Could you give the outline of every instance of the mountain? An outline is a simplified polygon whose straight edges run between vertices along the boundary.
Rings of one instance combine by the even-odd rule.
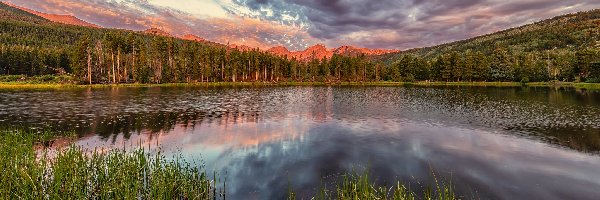
[[[231,49],[236,49],[240,51],[251,51],[256,48],[254,48],[246,45],[229,44],[228,47]]]
[[[40,12],[26,8],[7,3],[4,3],[4,4],[32,14],[43,18],[53,22],[71,25],[82,26],[96,28],[101,28],[100,26],[87,22],[76,17],[75,16],[67,15],[49,14]]]
[[[181,39],[193,41],[200,42],[202,42],[207,41],[205,39],[195,35],[191,34],[187,34],[182,37],[181,38]]]
[[[341,46],[341,47],[334,49],[334,54],[342,55],[347,56],[358,56],[362,54],[369,56],[370,55],[381,55],[391,53],[395,53],[400,52],[399,50],[395,50],[377,49],[360,48],[352,46]]]
[[[146,30],[145,29],[144,33],[154,35],[168,37],[174,37],[171,34],[161,29],[157,28],[151,28]]]
[[[291,54],[291,53],[286,47],[280,46],[276,46],[274,47],[273,47],[267,50],[268,52],[278,55],[288,55],[289,58]]]
[[[306,49],[307,50],[291,52],[286,48],[282,46],[276,46],[266,51],[275,55],[286,56],[289,58],[295,58],[298,60],[302,60],[304,61],[313,59],[317,59],[330,58],[334,55],[339,55],[353,57],[362,56],[360,55],[370,56],[381,55],[389,53],[395,53],[400,51],[398,50],[391,50],[375,49],[361,48],[350,46],[342,46],[337,48],[331,49],[327,49],[325,45],[321,44],[317,44]]]

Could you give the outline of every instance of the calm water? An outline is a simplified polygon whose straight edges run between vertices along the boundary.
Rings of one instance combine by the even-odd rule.
[[[173,153],[179,152],[188,158],[202,161],[208,171],[215,170],[227,178],[227,195],[234,199],[284,199],[289,183],[304,196],[312,193],[321,183],[335,180],[339,173],[359,169],[368,169],[377,182],[386,183],[398,178],[415,189],[432,182],[432,174],[454,182],[460,194],[469,198],[498,199],[597,199],[600,195],[600,93],[585,91],[539,88],[379,87],[281,87],[259,88],[197,88],[174,87],[170,88],[125,88],[21,91],[8,90],[0,91],[0,124],[20,125],[77,131],[81,136],[76,144],[87,147],[119,147],[140,144],[156,146]]]

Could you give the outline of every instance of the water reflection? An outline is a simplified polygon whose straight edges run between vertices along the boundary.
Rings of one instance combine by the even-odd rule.
[[[397,177],[416,187],[431,181],[432,167],[442,176],[458,183],[457,188],[463,195],[479,198],[520,199],[590,199],[600,195],[600,159],[600,93],[579,90],[538,88],[392,87],[283,87],[261,88],[220,88],[174,87],[170,88],[127,88],[38,91],[0,91],[0,123],[47,127],[63,130],[75,129],[82,137],[76,144],[90,148],[119,147],[138,144],[154,146],[158,145],[170,152],[179,151],[189,158],[202,159],[209,170],[227,172],[230,195],[235,199],[279,199],[285,196],[289,182],[304,195],[311,194],[324,177],[335,180],[335,174],[358,167],[367,167],[380,182],[388,182]]]
[[[511,137],[482,130],[452,127],[409,121],[371,119],[350,123],[344,121],[292,118],[286,120],[254,122],[244,122],[222,126],[218,122],[206,123],[193,128],[177,127],[170,132],[157,135],[144,134],[114,143],[93,137],[81,140],[77,144],[88,147],[104,147],[119,144],[126,141],[144,141],[154,144],[159,144],[168,151],[179,150],[189,157],[204,160],[208,169],[226,173],[228,180],[232,180],[228,186],[229,195],[234,199],[284,199],[289,182],[303,195],[311,195],[325,176],[327,180],[333,180],[338,173],[355,169],[368,168],[380,183],[392,183],[394,178],[399,178],[416,188],[433,181],[431,177],[432,169],[440,176],[458,183],[457,189],[461,194],[486,199],[592,199],[600,194],[600,168],[600,157],[559,148],[544,143],[517,137]]]

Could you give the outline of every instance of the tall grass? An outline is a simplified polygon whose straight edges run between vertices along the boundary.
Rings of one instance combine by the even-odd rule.
[[[306,199],[323,200],[333,199],[348,200],[381,200],[385,199],[402,200],[429,199],[427,200],[450,200],[459,199],[454,192],[454,188],[449,184],[435,178],[435,185],[432,187],[426,187],[422,192],[422,194],[418,194],[399,181],[396,181],[394,185],[388,186],[382,185],[378,185],[371,181],[368,172],[362,173],[351,173],[343,175],[332,189],[328,189],[327,185],[322,186],[313,197],[306,198]],[[289,189],[288,200],[295,200],[297,196],[293,189]]]
[[[38,149],[40,145],[46,144],[55,137],[65,135],[48,132],[30,132],[19,129],[0,129],[0,199],[225,199],[225,181],[221,181],[216,178],[216,174],[212,174],[213,178],[194,163],[187,162],[180,156],[175,156],[168,159],[160,153],[147,153],[143,148],[131,151],[117,150],[102,151],[100,150],[88,151],[76,146],[71,146],[53,153]],[[326,185],[321,187],[314,197],[302,199],[350,199],[354,200],[371,199],[390,199],[403,200],[426,199],[449,200],[457,199],[452,186],[434,177],[436,184],[432,187],[426,187],[418,194],[398,181],[391,185],[378,185],[371,181],[369,173],[351,173],[342,176],[335,186],[330,189]],[[297,195],[290,184],[288,188],[289,200],[297,199]]]
[[[86,151],[80,148],[72,146],[53,155],[35,150],[35,146],[40,140],[40,136],[18,130],[0,130],[0,199],[211,199],[224,198],[224,184],[210,179],[208,174],[191,163],[185,162],[178,156],[168,159],[159,153],[152,155],[141,149],[130,152],[122,150],[111,150],[107,152],[97,151]]]

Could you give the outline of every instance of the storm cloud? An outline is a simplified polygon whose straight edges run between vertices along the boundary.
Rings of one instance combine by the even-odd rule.
[[[371,48],[406,49],[434,45],[468,38],[538,21],[558,15],[599,8],[600,2],[592,0],[410,0],[216,0],[165,1],[161,0],[10,0],[8,2],[49,13],[74,15],[87,21],[111,28],[124,28],[138,30],[154,27],[159,27],[176,35],[193,33],[210,40],[225,43],[229,42],[265,48],[279,45],[298,50],[317,43],[323,43],[330,47],[345,45],[352,45]],[[190,5],[190,9],[182,9],[172,4]],[[211,4],[217,8],[205,6]],[[215,15],[222,12],[226,14]]]
[[[403,49],[428,46],[472,37],[549,18],[557,15],[592,9],[600,7],[600,2],[589,0],[566,1],[562,0],[404,0],[333,0],[329,1],[311,0],[233,0],[237,5],[258,11],[263,10],[272,10],[276,14],[258,16],[262,19],[285,21],[277,18],[291,13],[299,16],[302,23],[309,24],[308,32],[313,37],[324,41],[330,46],[337,46],[345,44],[364,46],[374,48],[390,48]],[[258,12],[264,14],[270,13]]]

